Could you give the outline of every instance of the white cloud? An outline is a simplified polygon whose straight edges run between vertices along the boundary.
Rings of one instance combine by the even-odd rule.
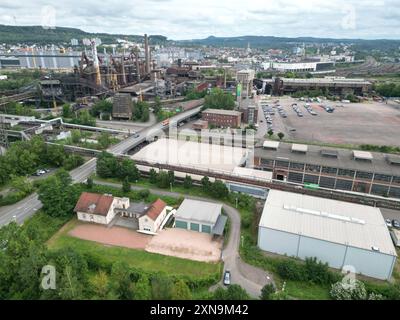
[[[400,9],[397,0],[252,0],[248,1],[240,0],[125,0],[71,0],[52,3],[56,11],[55,25],[80,28],[86,31],[131,34],[162,34],[171,39],[183,39],[202,38],[210,35],[223,36],[256,35],[289,36],[306,36],[348,38],[400,38]],[[0,6],[0,24],[40,25],[42,20],[41,13],[43,7],[50,5],[48,0],[32,0],[28,2],[2,0]],[[345,14],[352,11],[350,18],[346,20]]]

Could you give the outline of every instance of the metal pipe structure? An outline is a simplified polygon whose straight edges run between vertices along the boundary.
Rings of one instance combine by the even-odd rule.
[[[148,37],[146,33],[144,36],[145,54],[145,71],[148,75],[150,72],[150,63],[149,48]]]

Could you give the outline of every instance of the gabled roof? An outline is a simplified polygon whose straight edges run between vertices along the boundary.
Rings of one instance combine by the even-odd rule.
[[[156,220],[166,206],[166,204],[163,200],[159,199],[156,200],[156,201],[151,204],[147,212],[146,211],[146,215],[154,221]]]
[[[114,199],[111,195],[98,194],[94,193],[83,192],[80,197],[74,209],[75,212],[81,212],[93,214],[106,216],[111,206]]]

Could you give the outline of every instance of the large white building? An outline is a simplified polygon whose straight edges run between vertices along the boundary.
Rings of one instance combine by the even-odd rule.
[[[383,217],[379,209],[372,207],[333,200],[274,190],[270,190],[265,205],[259,225],[258,246],[263,250],[274,253],[304,259],[308,257],[315,257],[320,261],[328,263],[330,267],[348,270],[374,278],[385,280],[390,278],[395,264],[397,255]]]

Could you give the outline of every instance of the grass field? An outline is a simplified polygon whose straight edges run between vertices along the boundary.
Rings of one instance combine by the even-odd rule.
[[[78,222],[75,218],[58,231],[47,243],[49,248],[53,250],[70,247],[83,254],[89,254],[111,264],[117,261],[123,261],[133,267],[149,272],[164,272],[170,275],[198,277],[207,277],[221,273],[222,263],[209,263],[199,262],[146,252],[141,250],[127,249],[127,248],[107,246],[90,241],[80,239],[69,236],[68,232],[75,227]]]

